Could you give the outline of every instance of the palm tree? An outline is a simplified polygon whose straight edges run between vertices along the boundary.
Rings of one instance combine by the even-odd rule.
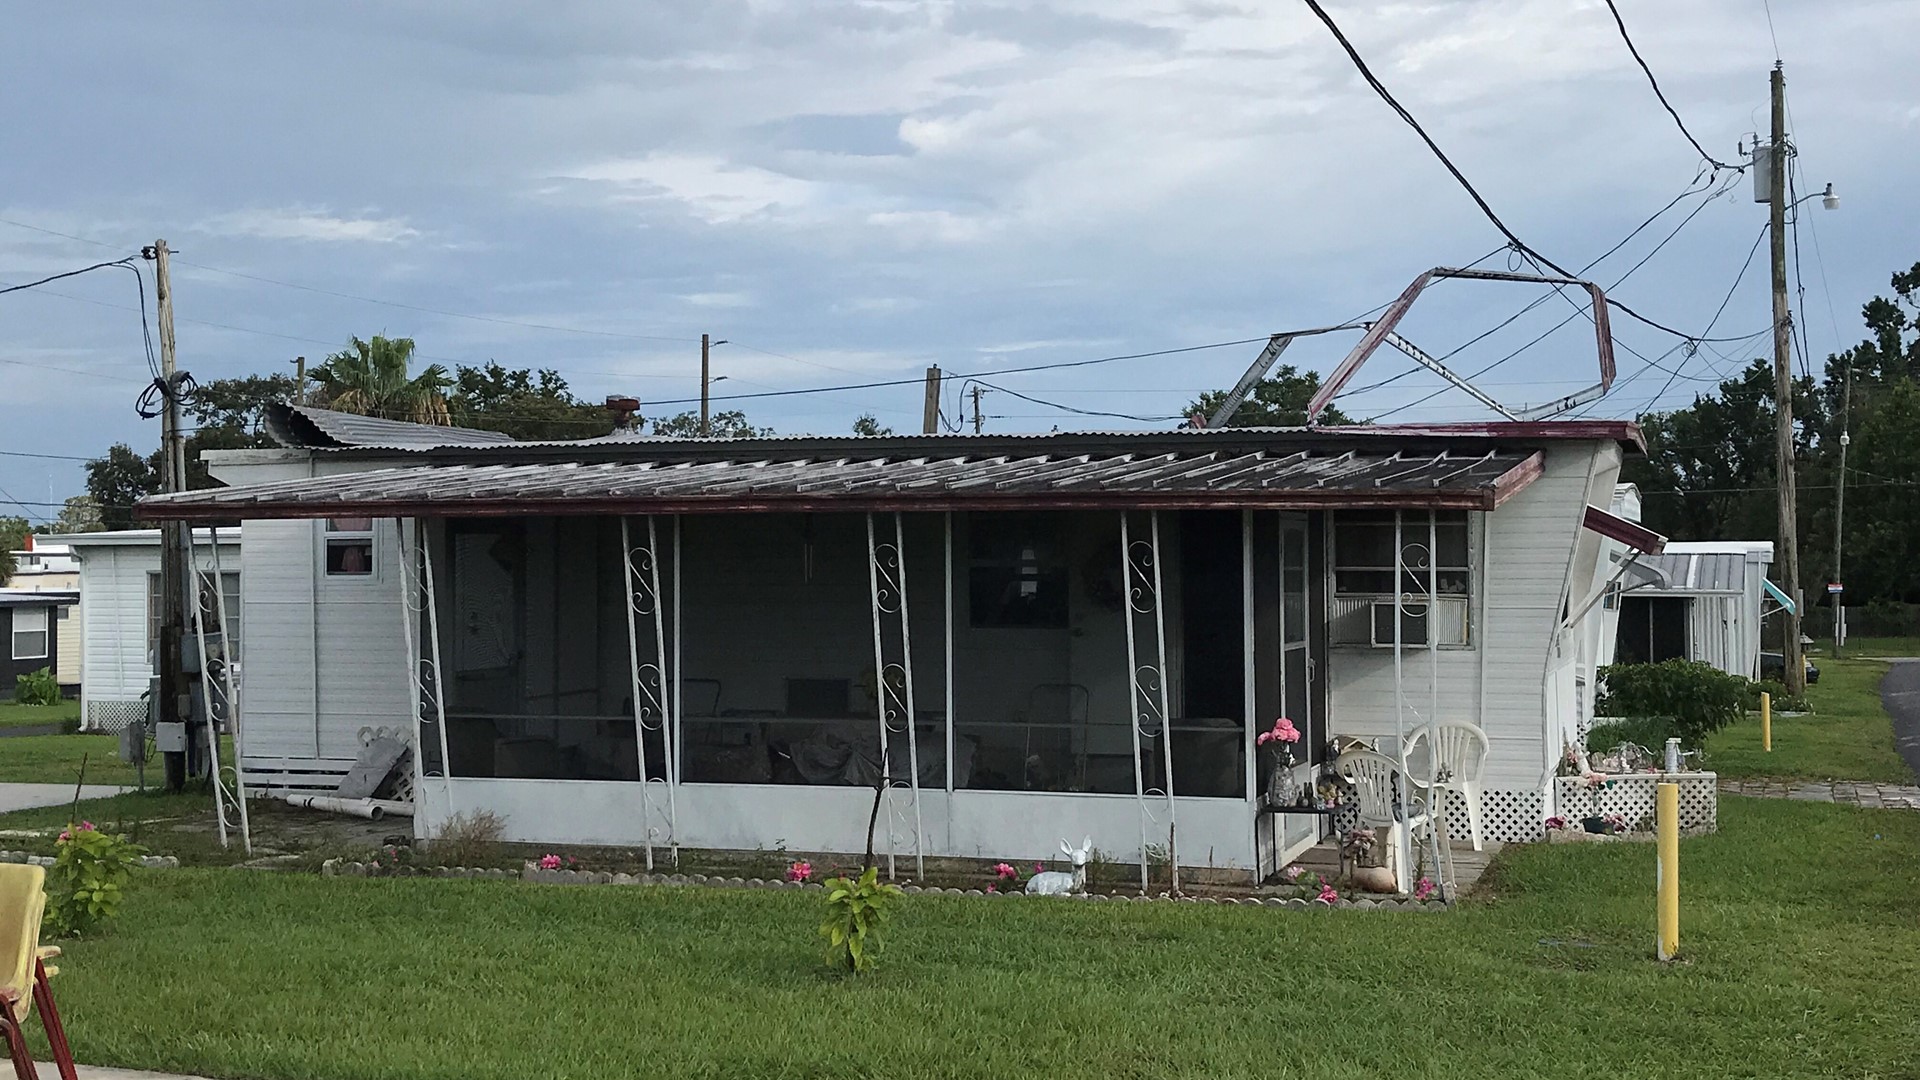
[[[321,386],[325,405],[336,410],[424,424],[451,425],[452,419],[447,392],[454,383],[445,367],[437,363],[425,367],[418,376],[409,377],[410,360],[416,345],[412,339],[374,335],[370,341],[352,337],[347,349],[330,356],[312,373]]]

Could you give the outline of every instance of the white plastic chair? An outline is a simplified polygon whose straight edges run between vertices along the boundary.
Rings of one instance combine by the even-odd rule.
[[[1334,760],[1334,770],[1351,784],[1355,793],[1355,807],[1362,825],[1384,831],[1399,893],[1409,893],[1413,891],[1411,839],[1414,831],[1430,824],[1430,816],[1423,807],[1407,800],[1398,780],[1399,766],[1393,758],[1371,750],[1351,750]]]
[[[1457,792],[1467,806],[1472,844],[1476,852],[1483,850],[1482,801],[1482,776],[1490,745],[1483,731],[1475,725],[1453,722],[1437,722],[1421,726],[1408,736],[1404,749],[1412,783],[1425,792],[1430,788],[1428,804],[1436,807],[1448,791]],[[1423,742],[1431,748],[1431,762],[1419,752]],[[1430,763],[1432,768],[1431,784],[1426,768]]]

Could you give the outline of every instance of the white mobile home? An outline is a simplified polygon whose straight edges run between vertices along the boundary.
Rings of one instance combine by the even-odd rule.
[[[78,567],[66,543],[28,534],[23,549],[14,551],[15,571],[6,586],[15,591],[77,594],[79,587]],[[82,661],[83,619],[75,602],[52,608],[54,644],[52,672],[65,697],[77,696],[82,679]]]
[[[63,535],[79,565],[84,679],[81,686],[82,730],[115,733],[145,715],[147,694],[154,669],[152,650],[158,639],[161,556],[161,534],[159,528]],[[205,582],[211,582],[217,564],[229,611],[234,611],[234,635],[240,637],[239,597],[241,560],[240,529],[227,527],[216,530],[201,528],[193,531],[194,562]]]
[[[512,837],[537,842],[860,851],[875,783],[891,779],[881,841],[896,853],[1043,858],[1068,834],[1126,859],[1171,842],[1182,865],[1265,872],[1319,837],[1320,818],[1263,815],[1257,733],[1287,715],[1306,733],[1297,776],[1309,780],[1337,736],[1394,744],[1429,718],[1471,722],[1488,738],[1485,821],[1493,839],[1533,838],[1554,808],[1553,772],[1577,724],[1578,619],[1608,578],[1601,533],[1646,544],[1647,534],[1607,512],[1623,454],[1641,451],[1638,429],[1618,422],[1061,434],[676,440],[633,437],[541,444],[281,406],[269,418],[285,449],[209,453],[211,471],[230,487],[147,499],[146,517],[244,521],[242,757],[251,771],[342,773],[374,730],[399,730],[417,746],[417,829],[429,836],[450,813],[486,808],[505,816]]]

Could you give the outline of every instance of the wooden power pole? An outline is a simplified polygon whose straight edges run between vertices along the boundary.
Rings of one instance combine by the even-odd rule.
[[[1833,584],[1842,590],[1832,594],[1834,626],[1834,655],[1838,657],[1845,643],[1844,616],[1844,578],[1842,574],[1842,548],[1844,533],[1844,502],[1848,449],[1851,442],[1849,433],[1851,385],[1851,363],[1845,370],[1842,421],[1840,439],[1839,471],[1836,482],[1836,500],[1834,534]]]
[[[981,401],[984,389],[978,385],[974,385],[971,392],[974,411],[973,422],[973,431],[974,435],[981,435],[983,428],[983,417],[981,407]]]
[[[162,527],[159,640],[156,651],[159,729],[155,733],[162,750],[167,789],[177,791],[183,788],[190,769],[190,749],[194,742],[186,727],[192,713],[182,654],[191,574],[188,557],[189,527],[180,521],[164,521]],[[157,240],[150,251],[155,273],[163,402],[161,490],[173,492],[186,490],[184,439],[177,393],[176,344],[168,246],[164,240]]]
[[[933,366],[926,369],[923,414],[923,434],[936,434],[939,430],[939,420],[942,373],[938,366]]]
[[[296,383],[294,397],[294,403],[298,405],[305,405],[305,387],[307,372],[306,358],[302,356],[296,356],[294,363],[296,370]]]
[[[1785,128],[1783,69],[1777,62],[1771,73],[1771,113],[1770,150],[1767,163],[1770,184],[1769,205],[1776,410],[1776,466],[1778,490],[1778,556],[1790,607],[1784,612],[1783,679],[1790,697],[1801,697],[1805,692],[1805,674],[1800,632],[1804,605],[1801,589],[1797,548],[1797,502],[1792,408],[1791,321],[1787,287],[1785,222],[1788,162],[1791,151]]]

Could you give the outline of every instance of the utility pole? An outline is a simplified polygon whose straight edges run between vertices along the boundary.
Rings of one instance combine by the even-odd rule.
[[[973,434],[978,435],[982,434],[983,424],[983,417],[981,409],[981,401],[983,394],[983,388],[975,384],[971,392],[974,411],[973,422]]]
[[[1786,592],[1793,606],[1786,611],[1783,650],[1784,683],[1790,696],[1801,697],[1805,690],[1805,670],[1800,636],[1804,604],[1800,587],[1797,541],[1796,483],[1792,409],[1791,322],[1787,288],[1785,226],[1787,165],[1791,150],[1785,129],[1783,69],[1777,62],[1770,79],[1771,101],[1770,152],[1768,156],[1770,235],[1776,407],[1776,468],[1778,488],[1778,547]]]
[[[700,413],[699,434],[703,438],[710,435],[710,335],[703,332],[701,340]]]
[[[306,360],[304,356],[296,356],[294,363],[296,370],[296,383],[294,397],[294,404],[305,405]]]
[[[1845,369],[1842,427],[1840,438],[1840,466],[1837,480],[1834,537],[1834,567],[1832,581],[1843,589],[1832,595],[1834,611],[1834,654],[1838,656],[1844,644],[1844,578],[1842,574],[1842,549],[1844,517],[1844,498],[1848,448],[1850,444],[1849,422],[1851,387],[1851,364]]]
[[[926,369],[923,414],[923,434],[934,434],[938,432],[942,373],[938,366],[933,366]]]
[[[190,576],[187,544],[191,533],[182,521],[162,522],[161,599],[160,638],[157,644],[159,727],[155,733],[162,745],[166,785],[172,792],[182,790],[190,770],[189,754],[193,742],[186,729],[192,709],[184,673],[182,651]],[[177,394],[176,345],[168,250],[165,240],[156,240],[151,250],[155,276],[163,389],[161,486],[165,492],[186,490],[184,442]]]

